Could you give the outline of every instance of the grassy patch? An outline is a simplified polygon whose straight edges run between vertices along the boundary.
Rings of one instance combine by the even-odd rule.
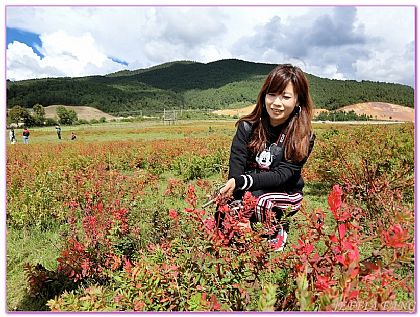
[[[45,230],[34,227],[29,230],[8,228],[7,233],[7,281],[6,285],[7,301],[7,311],[30,311],[44,309],[47,307],[40,307],[39,302],[34,298],[30,298],[26,296],[26,290],[27,286],[24,268],[25,263],[35,264],[39,263],[48,269],[52,270],[57,267],[57,258],[59,254],[60,243],[59,228],[55,227]]]

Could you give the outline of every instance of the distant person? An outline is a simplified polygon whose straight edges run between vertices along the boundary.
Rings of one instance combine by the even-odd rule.
[[[55,128],[56,128],[56,132],[59,140],[60,139],[61,141],[61,127],[57,125]]]
[[[29,144],[29,138],[30,134],[29,130],[25,127],[23,131],[23,143],[25,144]]]
[[[10,142],[11,144],[15,144],[17,140],[16,139],[14,128],[10,128],[9,134]]]
[[[76,140],[76,138],[77,138],[75,133],[73,131],[71,134],[71,140]]]

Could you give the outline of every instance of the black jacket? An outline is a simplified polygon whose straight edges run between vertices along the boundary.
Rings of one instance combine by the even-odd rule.
[[[301,170],[307,159],[307,157],[301,162],[297,164],[286,161],[284,157],[284,151],[282,146],[274,146],[270,149],[271,155],[271,164],[265,168],[256,162],[256,155],[251,152],[247,147],[252,135],[252,127],[250,123],[243,121],[238,125],[237,131],[232,141],[229,165],[229,174],[228,178],[235,178],[236,187],[234,194],[235,199],[240,199],[245,191],[251,191],[254,196],[259,196],[262,194],[270,192],[302,193],[304,185],[304,181],[301,175]],[[273,127],[270,125],[267,126],[268,134],[268,139],[267,146],[277,142],[284,127],[282,126]],[[309,155],[314,145],[315,135],[312,134],[310,142]]]

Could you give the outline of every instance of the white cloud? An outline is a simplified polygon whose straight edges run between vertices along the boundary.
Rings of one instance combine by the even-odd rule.
[[[409,62],[414,59],[414,42],[407,44],[404,50],[398,53],[392,53],[389,51],[376,51],[370,59],[358,60],[355,63],[356,72],[359,79],[362,79],[376,81],[380,78],[387,78],[387,82],[407,84],[408,85],[413,85],[414,81],[414,64]]]
[[[64,76],[76,77],[81,76],[101,74],[105,74],[119,70],[123,68],[121,64],[114,62],[101,51],[100,46],[96,44],[94,39],[91,34],[86,33],[78,37],[70,35],[63,31],[57,31],[57,32],[41,35],[42,48],[39,49],[44,58],[40,58],[30,47],[25,44],[18,42],[14,42],[8,45],[7,52],[7,77],[12,80],[18,80],[43,77]]]
[[[202,61],[207,63],[208,62],[224,59],[234,58],[236,56],[233,56],[229,50],[225,48],[215,44],[210,44],[212,45],[207,45],[199,49],[198,53],[201,57]]]
[[[8,45],[7,64],[7,78],[14,80],[26,79],[41,76],[43,75],[42,69],[39,67],[40,63],[40,57],[34,53],[33,49],[25,44],[18,42],[13,42]],[[64,73],[60,74],[63,75]]]

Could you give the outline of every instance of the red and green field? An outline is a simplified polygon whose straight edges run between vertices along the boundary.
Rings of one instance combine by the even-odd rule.
[[[214,205],[202,208],[217,187],[226,180],[230,143],[235,131],[234,121],[198,121],[168,125],[148,123],[121,123],[63,127],[63,140],[58,140],[53,128],[31,129],[30,145],[7,145],[7,311],[277,311],[414,311],[414,127],[413,123],[386,125],[315,125],[316,144],[304,171],[306,183],[303,209],[292,219],[288,241],[284,252],[273,252],[258,231],[243,230],[234,225],[238,218],[232,217],[229,232],[221,235],[214,226]],[[71,130],[77,134],[77,141],[68,140]]]

